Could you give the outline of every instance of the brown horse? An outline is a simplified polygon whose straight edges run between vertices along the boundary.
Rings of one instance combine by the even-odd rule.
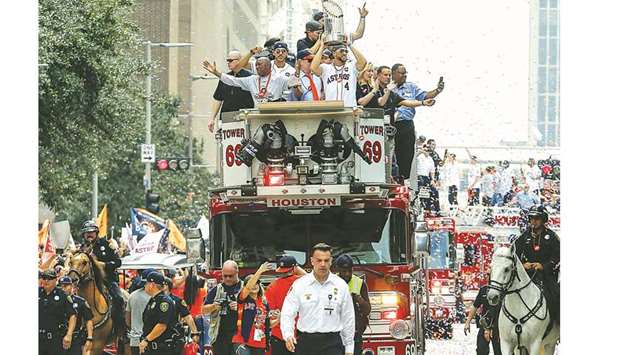
[[[78,291],[78,295],[86,299],[92,310],[94,327],[93,342],[91,353],[93,355],[102,355],[104,347],[112,341],[117,345],[117,354],[131,354],[129,344],[121,344],[118,340],[118,335],[113,334],[113,330],[111,314],[112,310],[110,297],[106,286],[103,281],[105,278],[105,271],[102,263],[85,253],[79,251],[71,255],[68,261],[68,275],[76,274],[79,278]],[[127,291],[121,290],[125,299],[128,298]],[[117,312],[124,312],[124,310],[113,310]]]

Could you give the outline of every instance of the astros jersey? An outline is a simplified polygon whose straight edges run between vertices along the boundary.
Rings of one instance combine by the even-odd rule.
[[[357,106],[356,97],[357,77],[358,73],[355,61],[347,61],[344,65],[339,67],[334,64],[321,64],[320,67],[322,71],[321,78],[323,82],[325,95],[325,100],[339,100],[343,101],[345,107],[353,107]]]

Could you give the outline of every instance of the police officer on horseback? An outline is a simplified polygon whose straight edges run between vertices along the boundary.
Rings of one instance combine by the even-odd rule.
[[[73,339],[73,333],[76,323],[76,312],[72,305],[73,303],[69,295],[57,286],[58,276],[54,270],[47,270],[42,272],[39,276],[41,284],[39,288],[39,355],[49,354],[52,355],[66,354],[66,350],[70,348]]]
[[[115,311],[110,312],[116,334],[123,336],[126,328],[125,322],[123,317],[124,301],[120,291],[116,269],[121,266],[121,260],[116,250],[111,245],[107,237],[98,238],[99,229],[96,223],[92,220],[88,220],[83,223],[80,233],[84,240],[81,251],[95,257],[96,261],[103,262],[105,270],[106,276],[105,282],[109,292]]]
[[[560,320],[560,292],[558,280],[558,276],[560,263],[560,240],[556,233],[546,227],[545,224],[548,219],[548,215],[543,205],[531,207],[528,212],[528,227],[524,233],[515,241],[515,248],[516,254],[520,259],[529,276],[538,284],[542,286],[550,310],[551,318],[559,324]]]

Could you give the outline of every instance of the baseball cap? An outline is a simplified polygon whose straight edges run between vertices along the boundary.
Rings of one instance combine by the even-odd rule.
[[[46,270],[40,273],[40,278],[47,280],[49,280],[56,279],[58,275],[54,269],[48,269],[50,270]]]
[[[288,45],[284,42],[278,42],[274,44],[272,48],[272,51],[276,51],[274,50],[282,48],[288,51]]]
[[[164,277],[161,273],[157,271],[152,271],[154,272],[149,273],[146,279],[146,282],[152,282],[159,285],[163,286],[165,282],[165,278]]]
[[[285,273],[291,271],[296,265],[297,267],[297,262],[295,258],[292,256],[288,255],[284,255],[278,260],[277,265],[278,266],[275,272],[280,273]]]
[[[335,261],[335,266],[340,268],[344,268],[348,269],[353,267],[353,261],[352,257],[347,254],[343,254],[338,257]]]
[[[322,56],[327,56],[331,58],[333,58],[333,54],[332,51],[326,48],[325,50],[324,48],[324,52],[323,50]]]
[[[309,32],[318,31],[323,29],[322,25],[317,21],[315,20],[310,20],[312,21],[308,21],[305,25],[306,31]]]
[[[303,49],[297,53],[297,59],[312,59],[314,56],[311,51],[307,49]]]
[[[320,11],[319,11],[313,14],[313,20],[316,21],[320,21],[324,16],[324,12]]]
[[[73,280],[68,276],[64,276],[59,279],[59,284],[64,285],[68,285],[73,284]]]

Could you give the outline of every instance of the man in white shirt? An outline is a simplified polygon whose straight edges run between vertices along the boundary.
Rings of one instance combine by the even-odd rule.
[[[498,192],[501,196],[500,200],[497,205],[502,206],[509,201],[512,197],[512,190],[514,182],[513,179],[513,172],[510,168],[510,163],[506,160],[500,163],[501,169],[498,174]]]
[[[347,283],[336,275],[330,272],[330,268],[332,261],[331,246],[320,242],[311,249],[311,261],[313,268],[313,272],[301,277],[293,283],[282,307],[280,319],[280,327],[288,350],[298,355],[343,355],[352,355],[354,351],[355,317],[353,303]],[[295,337],[295,319],[298,315],[297,334]]]
[[[539,167],[537,166],[534,158],[529,158],[527,165],[523,170],[523,175],[525,179],[525,183],[531,188],[532,193],[537,194],[542,187],[542,173]]]
[[[444,166],[445,180],[448,187],[448,200],[450,205],[454,206],[458,205],[458,187],[460,184],[460,170],[456,164],[456,158],[455,154],[449,154],[446,162]]]
[[[470,164],[468,172],[468,205],[472,206],[480,204],[480,191],[481,171],[480,167],[477,161],[477,156],[471,156]]]
[[[292,87],[287,101],[320,101],[323,95],[323,88],[321,78],[311,72],[310,68],[310,64],[314,56],[307,48],[297,53],[297,57],[300,69],[299,78],[294,77],[292,83]]]
[[[356,107],[357,103],[356,96],[358,72],[363,70],[367,62],[364,56],[356,49],[352,46],[349,46],[356,60],[352,61],[348,61],[348,48],[343,44],[335,46],[331,49],[334,57],[331,64],[321,64],[321,56],[314,56],[311,65],[311,69],[313,73],[321,77],[324,86],[325,96],[325,100],[334,100],[343,101],[345,107]],[[325,46],[323,38],[319,38],[320,44],[318,53],[322,53]]]
[[[231,86],[239,87],[250,92],[254,101],[255,107],[260,103],[278,101],[284,101],[283,95],[288,88],[288,80],[285,76],[277,75],[273,75],[271,69],[271,61],[266,57],[259,57],[256,62],[256,68],[257,74],[246,77],[235,77],[227,74],[221,73],[217,70],[215,63],[211,63],[206,60],[203,63],[203,68],[217,76],[224,83]]]
[[[274,77],[279,75],[284,76],[288,79],[294,76],[296,72],[295,68],[286,62],[288,55],[288,45],[284,42],[278,41],[272,45],[272,54],[274,58],[271,62],[271,72]],[[250,70],[253,74],[258,74],[256,66],[258,59],[252,60],[255,55],[261,56],[258,53],[264,52],[262,47],[255,47],[249,51],[246,55],[239,60],[233,70],[239,70],[243,68]]]
[[[430,155],[429,149],[426,146],[416,152],[416,169],[418,185],[418,193],[423,189],[428,190],[430,195],[432,195],[432,185],[434,184],[435,174],[435,164]],[[420,200],[425,211],[430,211],[432,203],[431,197],[425,197]]]
[[[129,337],[132,354],[139,354],[139,345],[142,334],[143,326],[143,313],[146,306],[151,297],[144,289],[143,285],[141,287],[130,294],[125,311],[125,319],[129,329],[128,337]],[[150,270],[146,270],[143,274],[143,279],[145,280]]]

